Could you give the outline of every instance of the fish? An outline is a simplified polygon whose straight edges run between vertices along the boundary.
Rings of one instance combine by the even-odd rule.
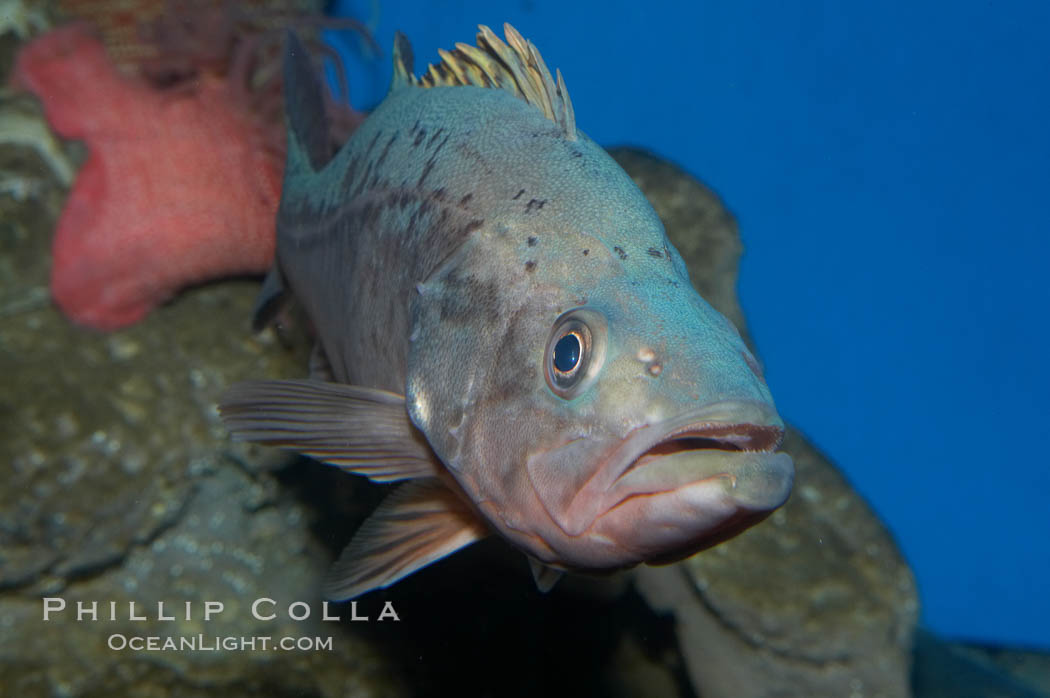
[[[393,45],[394,75],[388,95],[336,153],[325,134],[320,85],[295,36],[289,34],[284,66],[288,131],[287,161],[277,219],[277,259],[260,295],[256,323],[261,325],[290,297],[300,304],[318,334],[308,379],[249,381],[231,386],[220,402],[220,415],[235,438],[290,449],[381,483],[400,482],[352,537],[325,584],[326,597],[345,600],[388,585],[488,535],[496,534],[527,556],[537,586],[546,592],[567,571],[602,574],[646,564],[671,563],[732,537],[766,517],[789,498],[794,475],[791,457],[777,450],[785,431],[758,363],[733,325],[699,296],[652,206],[627,174],[576,126],[574,109],[561,71],[551,74],[535,46],[507,23],[503,39],[481,24],[475,46],[460,43],[417,78],[410,43],[399,32]]]

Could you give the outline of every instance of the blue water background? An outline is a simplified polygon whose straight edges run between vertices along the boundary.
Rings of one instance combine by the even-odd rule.
[[[746,247],[739,292],[779,408],[840,465],[893,531],[919,578],[923,624],[952,637],[1050,647],[1050,479],[1047,340],[1050,214],[1050,3],[957,1],[952,3],[592,2],[350,2],[342,0],[339,12],[372,21],[383,55],[368,62],[353,39],[343,39],[354,105],[369,108],[381,100],[390,79],[389,53],[395,28],[407,33],[415,49],[417,72],[457,41],[474,42],[475,24],[511,22],[565,75],[580,127],[601,145],[638,144],[674,161],[718,190],[738,218]]]

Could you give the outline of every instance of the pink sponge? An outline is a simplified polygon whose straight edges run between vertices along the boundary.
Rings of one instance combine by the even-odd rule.
[[[235,98],[227,80],[202,73],[190,89],[160,90],[118,73],[98,40],[83,25],[73,25],[50,32],[22,47],[12,76],[15,84],[36,93],[54,130],[64,137],[84,141],[90,153],[74,184],[54,237],[51,291],[56,303],[75,322],[102,330],[131,325],[183,287],[217,277],[264,272],[272,262],[275,242],[274,218],[280,194],[280,151],[267,142],[267,129]]]

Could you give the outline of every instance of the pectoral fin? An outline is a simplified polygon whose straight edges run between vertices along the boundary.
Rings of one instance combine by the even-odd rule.
[[[334,600],[348,599],[372,590],[389,586],[404,577],[488,535],[489,529],[456,495],[437,479],[425,479],[404,484],[389,495],[357,532],[330,572],[324,594]]]
[[[564,574],[564,571],[547,565],[529,557],[530,567],[537,587],[540,592],[545,593],[549,592],[561,578]]]
[[[342,384],[305,380],[270,380],[239,383],[230,388],[220,401],[219,408],[223,421],[236,438],[294,450],[380,482],[389,482],[403,479],[436,477],[441,467],[422,435],[410,422],[403,397],[386,391]]]

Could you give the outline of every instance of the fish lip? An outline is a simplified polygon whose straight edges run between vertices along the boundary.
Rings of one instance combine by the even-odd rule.
[[[550,517],[563,532],[571,537],[582,535],[604,515],[634,495],[654,495],[682,489],[691,472],[682,470],[679,477],[661,467],[647,468],[666,464],[675,457],[644,459],[645,455],[660,444],[688,438],[706,439],[705,448],[695,452],[714,457],[720,454],[733,465],[730,471],[719,473],[715,472],[687,481],[694,483],[728,475],[732,489],[736,491],[736,475],[747,468],[747,463],[778,463],[784,459],[772,452],[780,442],[784,426],[771,404],[754,400],[725,400],[700,406],[669,418],[641,424],[617,439],[572,488],[554,486],[545,483],[559,482],[562,472],[571,473],[571,463],[583,456],[573,452],[572,445],[588,446],[592,439],[583,437],[570,440],[557,449],[544,451],[541,456],[531,456],[526,466],[533,489]],[[568,470],[559,467],[564,462]]]
[[[669,419],[635,428],[609,458],[609,463],[614,482],[618,481],[635,468],[651,452],[663,445],[681,441],[694,440],[701,442],[686,450],[716,450],[772,453],[780,446],[784,435],[784,424],[770,404],[754,401],[734,401],[714,403]]]

